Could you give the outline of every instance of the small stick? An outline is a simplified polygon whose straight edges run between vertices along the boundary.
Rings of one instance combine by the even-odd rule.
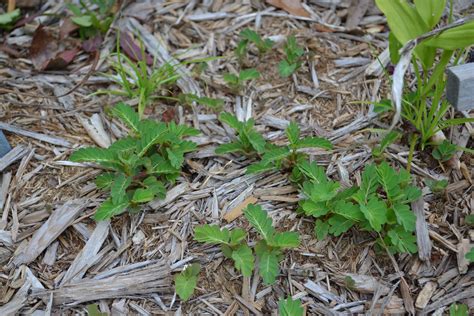
[[[16,6],[16,0],[8,0],[8,4],[7,11],[8,13],[14,11]]]

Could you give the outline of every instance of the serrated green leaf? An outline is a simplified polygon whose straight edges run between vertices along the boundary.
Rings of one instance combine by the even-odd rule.
[[[240,228],[234,228],[230,233],[230,245],[234,246],[238,244],[243,240],[245,239],[247,235],[246,231]]]
[[[232,252],[232,259],[234,260],[235,266],[238,270],[242,272],[242,275],[246,277],[250,277],[254,268],[254,258],[251,248],[246,245],[240,245],[237,249]]]
[[[109,316],[107,315],[109,314],[100,312],[100,311],[97,304],[91,304],[87,305],[87,315],[90,316]]]
[[[148,168],[148,171],[151,175],[151,173],[158,174],[172,174],[180,171],[179,170],[178,168],[173,167],[169,161],[158,154],[155,154],[150,157],[150,164]]]
[[[285,158],[290,155],[290,151],[288,147],[279,147],[277,146],[265,152],[262,158],[262,162],[264,163],[268,163],[273,162],[284,159]]]
[[[334,206],[333,212],[346,218],[356,222],[364,220],[364,214],[361,212],[360,207],[350,202],[347,202],[343,200],[337,200]]]
[[[382,186],[387,195],[387,198],[391,201],[395,201],[400,198],[400,196],[402,193],[400,187],[399,188],[398,174],[387,162],[383,162],[377,167],[378,181]]]
[[[247,167],[246,172],[248,174],[253,174],[265,172],[273,169],[275,167],[271,164],[262,162],[258,162],[260,163],[255,163]]]
[[[115,204],[119,204],[119,202],[123,200],[125,196],[126,190],[130,185],[132,181],[132,178],[121,173],[116,175],[113,182],[111,186],[111,192],[112,202]]]
[[[128,105],[122,102],[119,102],[113,109],[112,107],[111,113],[115,116],[120,119],[130,128],[135,132],[139,133],[139,127],[140,121],[138,113],[132,108]]]
[[[300,130],[298,125],[294,122],[290,122],[285,131],[289,141],[291,145],[296,145],[299,139],[300,135]]]
[[[310,200],[302,200],[304,201],[300,201],[300,205],[306,215],[315,217],[316,218],[326,215],[330,210],[327,206],[326,203],[322,202],[317,203]]]
[[[127,137],[120,139],[113,143],[109,146],[108,150],[118,155],[119,153],[128,152],[132,152],[136,150],[137,139],[130,137]]]
[[[97,210],[94,216],[95,221],[105,220],[124,212],[130,205],[128,199],[125,199],[116,204],[113,203],[111,198],[110,198],[103,202]]]
[[[247,69],[240,71],[238,80],[243,82],[244,81],[260,78],[260,74],[256,69],[252,68],[249,68],[251,69]]]
[[[375,196],[371,195],[368,199],[368,204],[360,204],[360,209],[364,216],[368,221],[371,226],[376,232],[380,232],[382,228],[382,225],[386,223],[387,219],[387,209],[386,204]]]
[[[245,131],[245,135],[247,136],[248,140],[252,146],[258,153],[262,153],[265,150],[266,142],[262,135],[252,129],[252,130]]]
[[[290,63],[286,60],[282,60],[278,65],[278,70],[281,77],[285,78],[291,76],[296,70],[298,66],[295,62],[295,64],[288,64]]]
[[[184,161],[184,157],[182,152],[172,150],[168,148],[166,149],[167,155],[167,156],[172,167],[179,169],[182,165]]]
[[[334,215],[328,220],[328,224],[330,225],[329,229],[329,233],[335,236],[338,236],[347,231],[355,224],[355,222],[342,216],[338,215]]]
[[[302,307],[300,299],[294,300],[290,297],[289,296],[286,300],[280,299],[278,304],[279,308],[279,315],[282,316],[303,316],[304,314],[304,308]]]
[[[96,187],[102,189],[106,189],[110,187],[114,180],[115,176],[113,173],[103,173],[97,177],[95,181]]]
[[[229,230],[225,228],[221,229],[218,225],[210,225],[206,224],[206,225],[197,226],[194,231],[194,239],[199,242],[215,244],[229,244],[230,235]]]
[[[296,146],[296,148],[319,148],[328,149],[328,150],[333,148],[331,142],[324,138],[314,137],[306,137],[297,141]]]
[[[200,134],[200,131],[192,127],[188,126],[184,124],[176,124],[175,122],[171,121],[168,125],[167,127],[169,134],[173,135],[175,139],[171,138],[172,142],[179,142],[181,138],[188,136],[196,136]]]
[[[397,222],[401,225],[402,225],[405,230],[410,232],[415,230],[416,219],[416,215],[412,212],[409,206],[404,204],[394,204],[392,208],[393,208],[394,211],[397,218]]]
[[[242,129],[243,125],[243,123],[238,120],[237,117],[227,112],[224,112],[220,114],[219,119],[221,122],[226,124],[232,128],[236,130],[240,133]]]
[[[262,208],[260,205],[249,204],[245,210],[244,209],[244,214],[246,218],[249,222],[257,231],[264,239],[268,241],[272,239],[275,231],[272,225],[272,219],[268,215]]]
[[[257,42],[261,41],[261,37],[254,31],[250,29],[246,28],[240,32],[240,37],[244,39],[248,40],[254,43],[259,43]]]
[[[278,232],[280,233],[276,233],[273,237],[272,240],[269,241],[269,245],[273,247],[282,248],[280,249],[294,248],[299,246],[300,242],[298,233],[294,232]]]
[[[318,166],[316,162],[310,162],[305,160],[304,162],[298,163],[297,167],[300,169],[303,174],[311,180],[316,182],[317,183],[321,183],[326,182],[327,179],[324,168],[320,166]]]
[[[263,280],[264,284],[269,285],[274,283],[279,272],[279,268],[278,257],[274,252],[264,251],[259,258],[259,273]]]
[[[323,220],[318,219],[315,223],[314,231],[317,239],[321,241],[322,240],[323,240],[327,237],[329,230],[330,225],[326,222],[321,221]]]
[[[464,304],[459,304],[455,303],[451,305],[449,309],[449,315],[452,316],[468,316],[469,314],[469,310],[468,306]]]
[[[247,40],[241,40],[237,45],[237,46],[234,51],[237,58],[241,61],[245,58],[247,50],[248,42]]]
[[[145,203],[150,201],[154,199],[155,193],[150,189],[138,188],[134,191],[131,202],[134,203]]]
[[[367,166],[364,170],[362,174],[362,180],[359,191],[353,196],[359,204],[363,204],[367,203],[369,196],[376,192],[379,186],[377,173],[377,169],[375,165],[372,164]]]
[[[183,271],[179,274],[175,276],[175,290],[181,300],[186,301],[193,295],[195,288],[197,284],[200,267],[198,264],[196,267],[194,263],[193,265],[189,266]],[[196,269],[198,269],[196,274]]]
[[[386,148],[400,138],[402,134],[396,131],[390,131],[381,141],[379,146],[374,147],[372,151],[373,155],[377,157],[381,156],[382,154],[386,149]]]
[[[421,197],[422,193],[420,189],[414,186],[409,186],[403,189],[403,203],[409,203],[414,201]]]
[[[316,183],[312,183],[310,184],[307,182],[304,183],[304,190],[305,194],[308,194],[309,198],[314,202],[322,202],[329,201],[336,196],[340,185],[338,182],[330,181],[326,181],[318,184]]]
[[[89,147],[87,148],[82,148],[77,150],[70,156],[69,160],[75,162],[89,162],[101,164],[105,163],[108,164],[118,164],[117,159],[113,152],[106,149],[93,147]]]
[[[142,121],[140,128],[141,137],[137,144],[137,153],[140,158],[145,155],[151,147],[159,143],[165,132],[166,132],[167,128],[165,124],[153,124],[157,122],[150,123],[146,123],[147,127],[142,127],[144,122],[147,121]]]
[[[228,74],[224,74],[223,77],[224,81],[228,83],[228,84],[232,86],[235,85],[239,84],[239,77],[233,74],[227,73]]]
[[[215,150],[215,153],[220,155],[223,154],[237,152],[245,152],[245,150],[240,142],[233,142],[231,143],[219,145]]]
[[[417,251],[416,241],[416,237],[410,232],[405,231],[402,227],[396,227],[395,229],[389,230],[387,234],[393,246],[400,252],[416,253]]]

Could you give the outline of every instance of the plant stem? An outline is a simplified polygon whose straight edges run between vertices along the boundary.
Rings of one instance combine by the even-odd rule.
[[[411,168],[411,164],[413,157],[416,144],[418,140],[418,135],[416,134],[412,134],[410,137],[409,144],[410,142],[410,149],[408,158],[407,163],[407,171],[410,172]]]

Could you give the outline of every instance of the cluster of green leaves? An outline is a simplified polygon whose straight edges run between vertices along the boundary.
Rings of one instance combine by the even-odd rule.
[[[226,228],[221,229],[216,225],[204,225],[196,227],[194,237],[197,241],[210,244],[220,245],[223,253],[227,258],[232,259],[237,270],[241,272],[243,276],[249,277],[254,269],[255,263],[254,252],[258,259],[259,273],[265,284],[270,284],[274,283],[279,272],[279,262],[281,261],[284,249],[294,248],[299,245],[299,235],[294,232],[276,232],[272,224],[272,220],[264,210],[260,206],[250,204],[244,211],[244,215],[251,225],[258,233],[261,238],[253,248],[249,247],[246,241],[247,234],[242,228],[236,228],[230,231]]]
[[[309,148],[315,148],[332,149],[332,144],[327,139],[316,137],[308,137],[300,138],[301,131],[296,123],[291,122],[285,130],[289,143],[289,145],[283,146],[279,146],[271,144],[267,144],[264,151],[261,153],[262,157],[260,162],[252,165],[247,168],[247,173],[258,173],[274,169],[281,170],[292,170],[295,165],[307,159],[307,155],[299,151],[300,149]]]
[[[175,282],[175,290],[181,300],[186,301],[192,296],[196,287],[199,275],[201,268],[200,264],[195,263],[188,266],[180,273],[176,275],[174,280]]]
[[[474,44],[474,36],[466,36],[474,33],[474,20],[463,25],[452,28],[419,43],[416,48],[412,64],[417,80],[417,87],[415,92],[408,91],[405,95],[402,110],[402,117],[414,126],[419,133],[413,134],[412,143],[419,144],[422,150],[430,143],[430,139],[439,131],[448,127],[474,121],[474,118],[462,118],[446,119],[445,115],[449,109],[449,103],[443,98],[446,83],[445,76],[445,69],[453,58],[453,54],[457,54],[454,59],[456,64],[462,55],[460,51]],[[417,0],[413,1],[403,0],[396,1],[388,0],[375,0],[378,6],[385,15],[390,29],[389,46],[392,63],[396,64],[400,60],[399,49],[409,41],[432,30],[439,24],[446,5],[446,0],[433,1],[429,0]],[[442,54],[437,58],[438,50]],[[415,146],[412,146],[411,153],[413,152]]]
[[[254,119],[250,119],[244,122],[239,121],[236,117],[231,114],[227,112],[222,112],[219,117],[219,120],[234,129],[237,133],[238,138],[236,141],[226,144],[221,145],[216,148],[216,153],[221,154],[239,152],[246,154],[250,154],[254,152],[260,153],[264,152],[265,148],[267,144],[265,140],[262,135],[257,132],[254,127],[255,123]]]
[[[431,192],[437,194],[444,192],[444,191],[448,185],[448,180],[444,179],[442,180],[438,180],[426,179],[425,181],[426,185],[430,188]]]
[[[195,103],[208,107],[212,109],[218,110],[222,108],[225,102],[221,99],[212,98],[208,97],[199,97],[193,94],[179,94],[178,98],[181,104],[184,104],[189,106]]]
[[[285,45],[284,50],[287,57],[281,61],[278,66],[279,73],[283,78],[288,77],[293,74],[296,70],[300,68],[302,63],[301,58],[304,54],[304,49],[300,46],[297,43],[295,36],[288,36],[287,42]]]
[[[5,30],[11,29],[20,16],[20,11],[19,9],[15,9],[15,10],[6,13],[0,14],[0,30],[3,29],[7,29]]]
[[[240,91],[242,89],[245,82],[250,80],[257,79],[260,77],[260,73],[255,69],[254,68],[250,68],[250,69],[241,70],[238,75],[228,73],[224,74],[223,78],[224,80],[231,89],[236,92]]]
[[[71,155],[70,160],[77,162],[88,162],[95,163],[108,170],[97,177],[96,184],[99,189],[110,190],[110,196],[97,210],[95,216],[96,220],[108,219],[129,209],[134,211],[140,204],[148,202],[156,198],[164,198],[166,194],[166,185],[175,181],[180,174],[181,168],[184,161],[184,154],[195,150],[196,144],[190,141],[183,140],[184,137],[200,134],[197,130],[184,125],[177,125],[173,122],[167,124],[148,119],[140,120],[139,115],[130,106],[120,103],[112,109],[112,114],[123,122],[130,130],[129,136],[116,141],[106,149],[93,147],[79,149]]]
[[[241,31],[240,34],[241,39],[238,44],[235,50],[235,54],[240,62],[246,57],[249,42],[250,43],[253,43],[258,50],[260,55],[263,55],[269,51],[273,46],[274,42],[269,39],[262,39],[260,35],[254,31],[247,28]]]
[[[323,168],[314,163],[304,162],[298,165],[299,170],[304,176],[305,180],[302,185],[302,191],[307,199],[300,201],[300,211],[309,216],[317,218],[315,225],[315,233],[318,239],[323,239],[329,234],[338,236],[345,232],[355,225],[363,230],[376,232],[381,237],[379,241],[381,245],[386,245],[390,251],[415,253],[417,251],[416,238],[413,234],[415,227],[416,217],[410,208],[410,203],[421,196],[421,192],[417,187],[410,185],[411,177],[409,173],[403,169],[398,172],[387,163],[383,162],[379,165],[372,164],[367,166],[363,172],[360,186],[342,189],[339,183],[328,179]]]
[[[71,19],[75,24],[79,26],[79,33],[81,38],[85,39],[93,37],[99,34],[105,34],[108,30],[113,20],[112,9],[115,3],[115,0],[90,0],[87,2],[80,0],[78,5],[71,3],[67,3],[67,8],[72,12],[73,16]]]
[[[445,162],[449,160],[453,157],[456,152],[457,148],[458,147],[447,140],[444,140],[443,142],[434,148],[432,152],[432,156],[440,162]]]
[[[381,141],[379,145],[375,146],[372,150],[372,154],[374,158],[381,158],[384,152],[388,147],[402,137],[402,134],[396,131],[390,131]]]
[[[279,309],[279,315],[282,316],[303,316],[304,314],[304,309],[301,304],[301,300],[300,299],[294,300],[290,297],[286,298],[288,299],[280,299],[278,303]]]
[[[153,97],[157,90],[164,88],[175,83],[180,77],[176,70],[176,66],[166,63],[160,66],[155,64],[150,71],[145,57],[135,62],[121,52],[119,42],[117,40],[117,53],[111,55],[116,57],[116,61],[111,62],[111,68],[115,74],[103,74],[110,79],[121,88],[117,90],[99,90],[95,94],[107,94],[125,96],[131,99],[138,99],[138,109],[139,117],[143,118],[144,112],[146,107],[153,99]],[[141,55],[145,56],[144,48],[141,45]]]

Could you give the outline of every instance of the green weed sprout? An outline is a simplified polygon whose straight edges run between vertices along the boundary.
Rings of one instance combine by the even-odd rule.
[[[252,68],[240,71],[238,76],[233,74],[227,73],[229,74],[224,74],[223,78],[224,80],[232,90],[236,92],[240,91],[243,87],[243,84],[247,81],[260,78],[260,73],[255,69]]]
[[[287,42],[284,48],[285,53],[287,57],[279,63],[278,68],[281,77],[285,78],[291,76],[296,70],[300,68],[302,63],[301,58],[304,54],[304,49],[297,44],[296,38],[293,35],[288,37]]]
[[[247,28],[241,31],[240,34],[241,39],[238,44],[235,50],[235,54],[240,62],[245,58],[245,57],[249,43],[253,43],[258,50],[260,55],[264,55],[273,47],[274,43],[271,39],[262,39],[260,35],[254,31]]]
[[[75,24],[79,26],[79,33],[81,38],[85,39],[93,37],[98,34],[105,34],[108,30],[113,20],[112,11],[111,13],[112,8],[115,3],[115,0],[89,0],[89,2],[81,1],[79,6],[68,2],[67,7],[74,15],[71,19]],[[92,6],[97,6],[98,12],[91,9]]]

